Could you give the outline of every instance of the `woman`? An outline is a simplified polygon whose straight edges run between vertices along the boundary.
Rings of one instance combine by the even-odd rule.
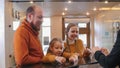
[[[65,44],[64,42],[65,49],[63,54],[67,59],[68,57],[69,61],[73,61],[73,59],[71,60],[70,58],[73,56],[77,56],[78,59],[79,57],[80,62],[79,60],[79,64],[84,64],[85,63],[84,58],[89,57],[90,53],[91,53],[89,49],[84,47],[83,43],[81,39],[78,39],[79,29],[79,28],[76,24],[72,23],[71,23],[67,26],[66,31],[66,35]]]

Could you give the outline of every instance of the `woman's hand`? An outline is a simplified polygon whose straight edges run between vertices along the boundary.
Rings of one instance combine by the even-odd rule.
[[[87,48],[84,50],[83,56],[85,57],[89,56],[92,52],[91,49]]]
[[[78,63],[78,54],[76,54],[72,55],[69,59],[69,62],[74,65]]]

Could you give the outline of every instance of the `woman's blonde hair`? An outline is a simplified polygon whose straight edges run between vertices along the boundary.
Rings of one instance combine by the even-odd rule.
[[[76,23],[69,23],[67,27],[65,33],[66,31],[66,35],[68,33],[71,27],[76,26],[78,27]]]

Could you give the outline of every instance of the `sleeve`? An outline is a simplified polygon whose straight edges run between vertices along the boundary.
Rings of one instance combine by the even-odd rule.
[[[85,49],[85,48],[81,39],[79,39],[78,38],[77,43],[79,50],[80,57],[85,57],[86,56]]]
[[[119,56],[120,58],[120,46],[118,50],[118,46],[116,49],[116,47],[112,49],[111,53],[107,56],[106,56],[102,53],[99,51],[95,52],[95,58],[100,64],[102,66],[106,68],[111,68],[112,67],[113,68],[118,65],[119,65],[120,61]]]
[[[119,65],[120,61],[120,30],[118,33],[116,42],[112,50],[108,56],[106,56],[99,51],[96,51],[95,54],[95,58],[100,64],[101,65],[104,67],[109,68],[114,67],[118,65]]]
[[[75,54],[73,53],[67,52],[67,44],[65,42],[64,45],[65,49],[63,51],[63,55],[61,55],[68,59],[69,58],[71,58],[69,57]]]
[[[47,55],[43,57],[42,62],[45,63],[51,63],[55,62],[55,58],[56,56],[55,55],[47,54]]]
[[[101,54],[101,51],[96,51],[95,54],[95,59],[101,64],[99,65],[105,66],[106,61],[105,60],[105,56],[102,52]]]
[[[74,53],[64,52],[63,51],[63,56],[68,59],[69,57],[70,59],[70,56],[74,55]]]
[[[23,65],[28,64],[32,64],[40,62],[42,58],[38,56],[33,56],[29,54],[29,45],[28,47],[29,43],[29,36],[28,38],[29,34],[28,36],[27,32],[22,31],[22,32],[19,31],[15,33],[14,40],[14,52],[16,64],[20,66]]]

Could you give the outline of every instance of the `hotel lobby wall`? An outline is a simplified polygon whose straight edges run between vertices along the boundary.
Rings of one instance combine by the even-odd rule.
[[[112,48],[114,44],[113,35],[113,23],[117,21],[119,21],[120,23],[119,19],[120,19],[119,15],[120,17],[120,12],[119,14],[120,11],[114,11],[110,10],[112,11],[105,11],[100,13],[95,17],[95,21],[94,26],[95,24],[94,28],[95,26],[94,30],[95,42],[95,46],[105,47],[109,49],[110,51],[111,49]]]

